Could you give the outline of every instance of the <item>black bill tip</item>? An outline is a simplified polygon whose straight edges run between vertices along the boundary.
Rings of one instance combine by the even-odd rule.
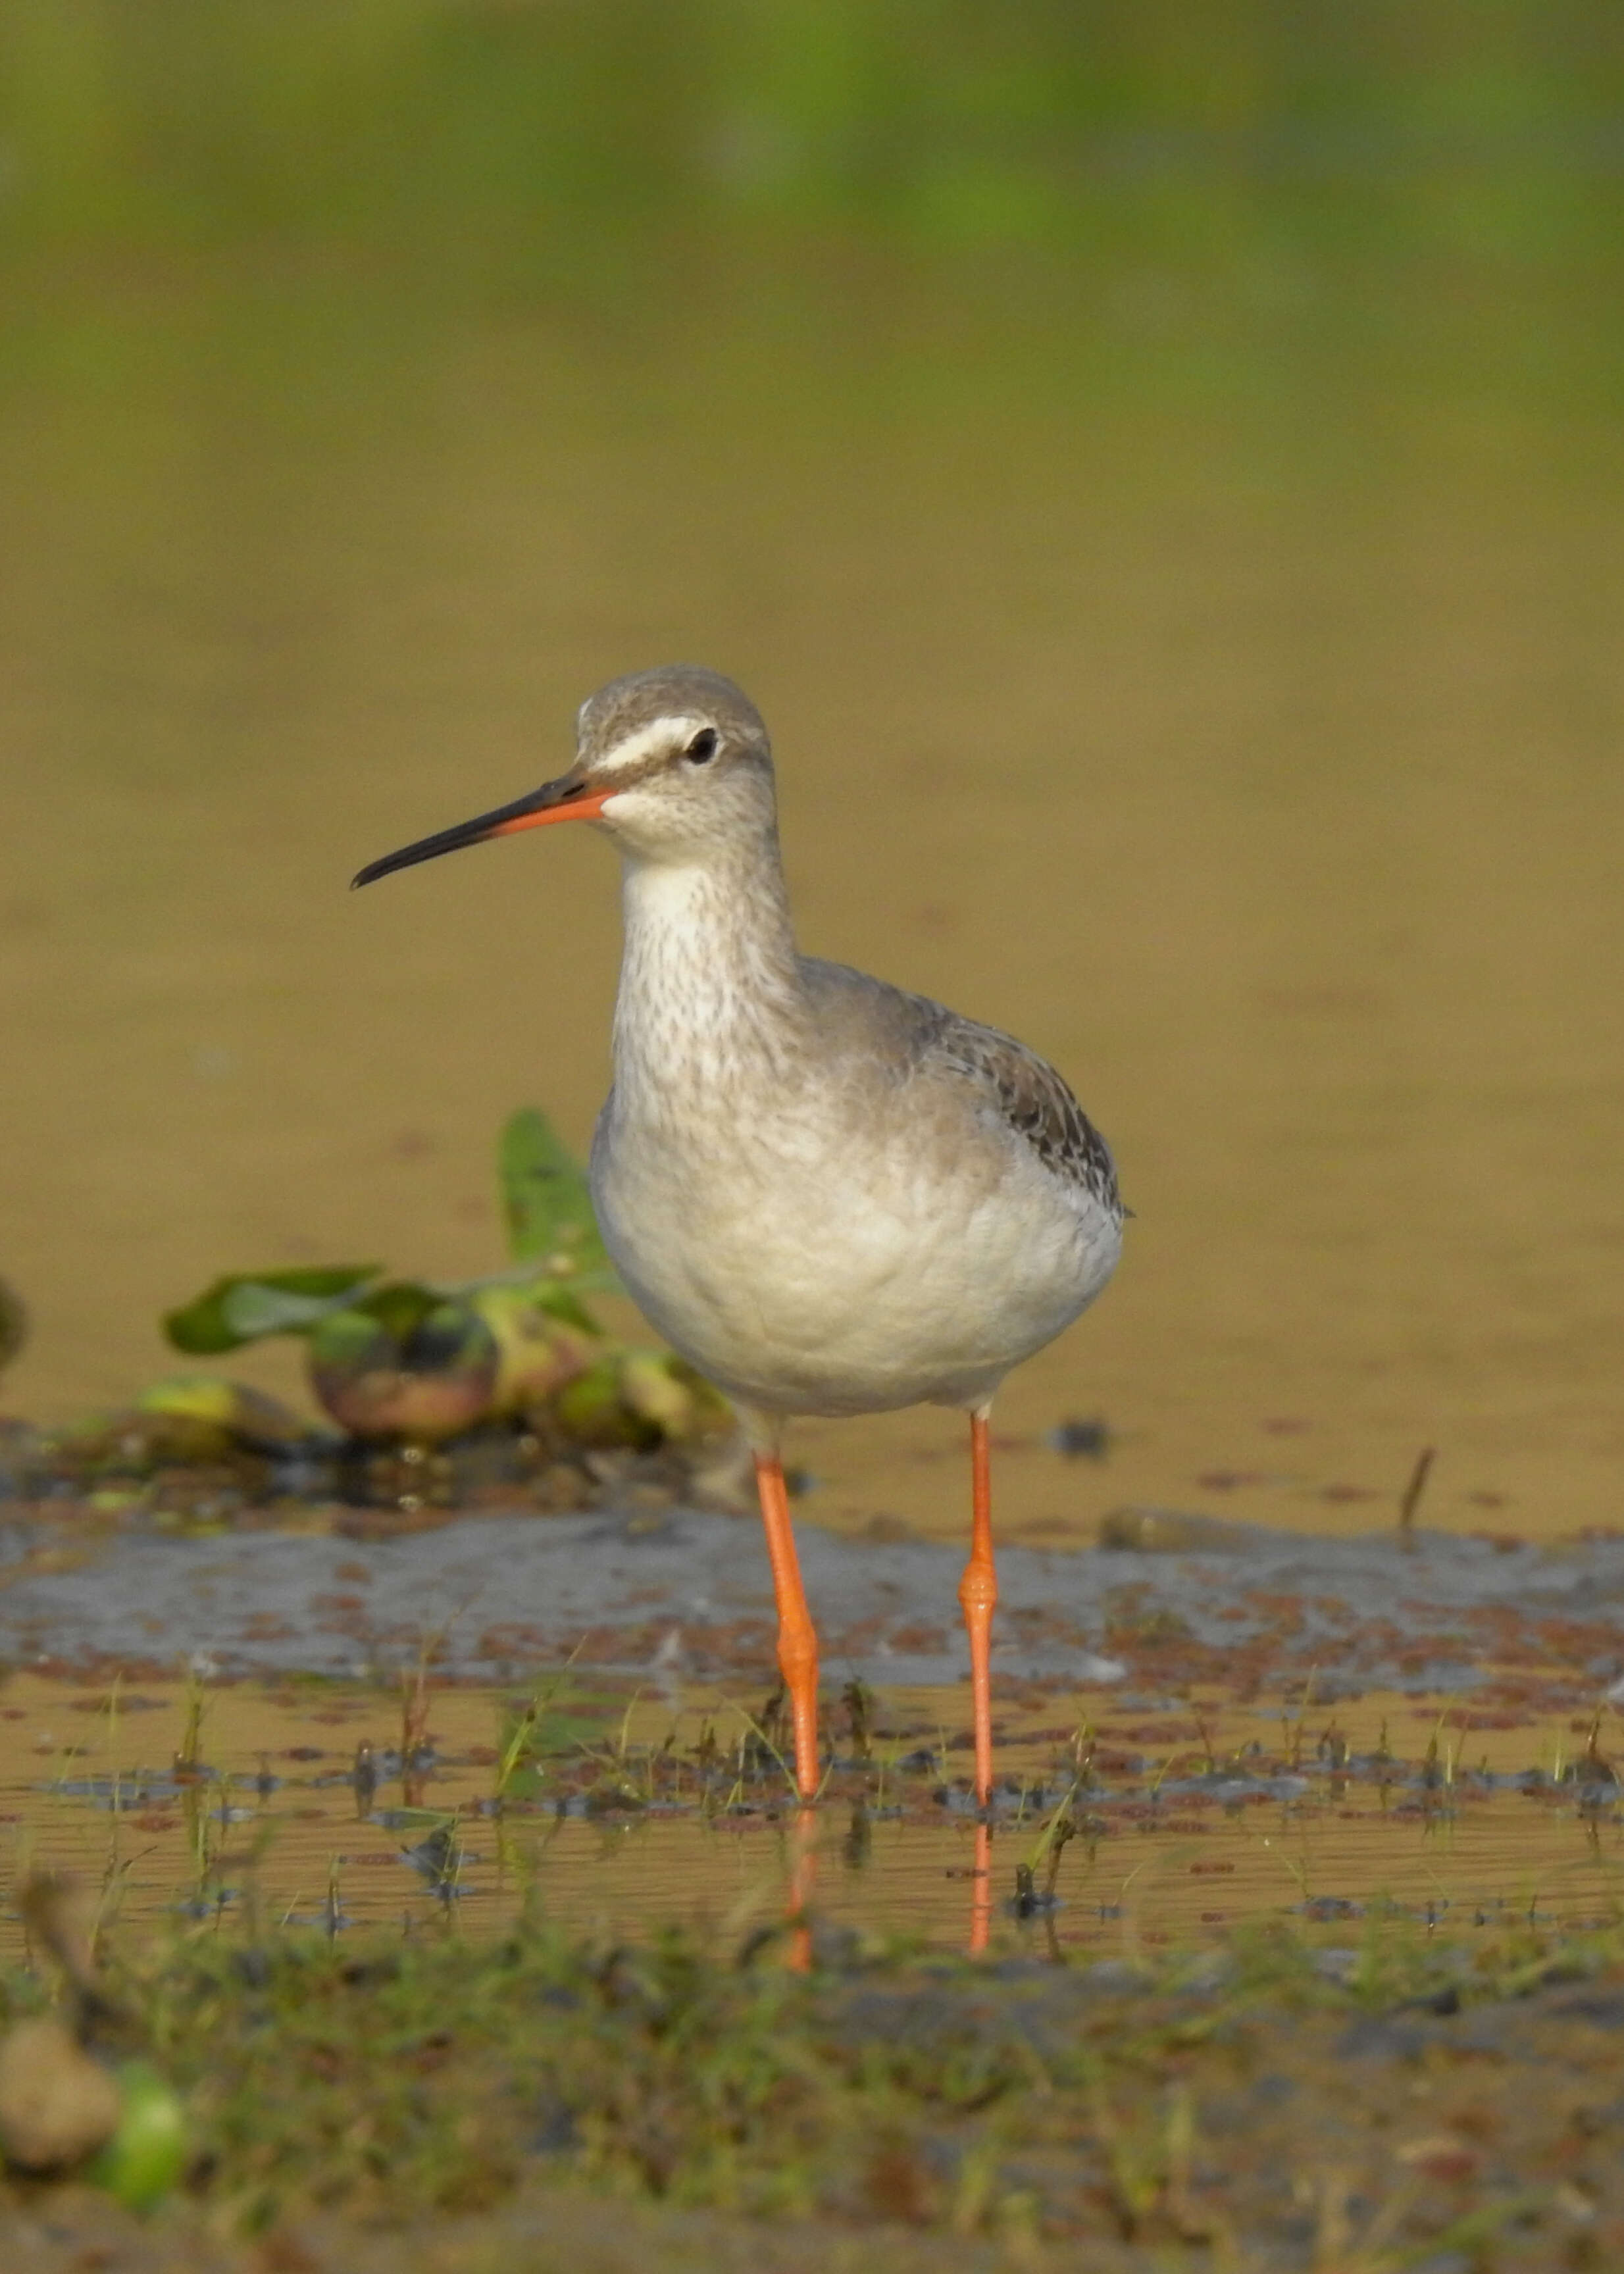
[[[385,876],[454,851],[550,820],[568,818],[572,813],[596,814],[604,798],[586,793],[578,777],[565,776],[503,807],[420,840],[367,864],[351,880],[350,890],[358,889]]]

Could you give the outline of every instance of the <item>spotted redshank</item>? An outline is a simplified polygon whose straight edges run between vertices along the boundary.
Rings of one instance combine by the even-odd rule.
[[[990,1521],[989,1407],[1004,1375],[1059,1334],[1097,1296],[1118,1261],[1124,1216],[1109,1150],[1056,1072],[1012,1037],[846,967],[797,953],[780,861],[772,761],[763,720],[736,685],[708,669],[673,665],[612,681],[581,707],[575,764],[529,795],[373,862],[357,885],[472,844],[559,821],[590,820],[608,832],[622,856],[625,948],[613,1026],[613,1082],[591,1146],[590,1185],[605,1243],[641,1309],[673,1347],[731,1397],[750,1436],[777,1603],[778,1660],[792,1706],[797,1787],[808,1798],[819,1784],[816,1638],[803,1593],[781,1463],[781,1430],[790,1417],[855,1415],[930,1403],[968,1412],[973,1486],[971,1551],[959,1591],[972,1668],[976,1796],[985,1820],[993,1786],[989,1651],[996,1592]]]

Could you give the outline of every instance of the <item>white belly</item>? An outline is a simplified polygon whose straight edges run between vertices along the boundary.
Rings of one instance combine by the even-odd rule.
[[[1109,1211],[1063,1186],[1019,1147],[957,1167],[898,1133],[789,1127],[700,1150],[613,1123],[606,1114],[592,1151],[593,1194],[605,1242],[634,1298],[672,1346],[740,1403],[772,1413],[845,1415],[929,1402],[972,1405],[989,1397],[1004,1373],[1059,1334],[1101,1289],[1118,1259],[1121,1226]]]

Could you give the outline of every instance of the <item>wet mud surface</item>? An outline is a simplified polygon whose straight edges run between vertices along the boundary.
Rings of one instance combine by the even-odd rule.
[[[665,1682],[771,1672],[773,1609],[766,1561],[753,1520],[663,1507],[553,1517],[488,1515],[365,1539],[267,1530],[192,1537],[21,1517],[0,1527],[0,1657],[25,1666],[167,1669],[199,1653],[222,1671],[372,1676],[415,1659],[431,1637],[437,1669],[462,1679],[506,1681],[576,1652],[584,1662]],[[1538,1668],[1589,1701],[1624,1670],[1624,1538],[1589,1539],[1554,1547],[1447,1533],[1325,1539],[1157,1510],[1106,1525],[1151,1547],[1001,1551],[994,1667],[1009,1678],[1108,1685],[1144,1671],[1163,1685],[1205,1679],[1245,1693],[1312,1678],[1320,1698],[1372,1686],[1466,1696],[1485,1690],[1507,1665]],[[966,1668],[955,1598],[963,1551],[925,1540],[856,1542],[801,1520],[798,1528],[806,1586],[822,1635],[825,1676],[920,1684],[958,1682]]]

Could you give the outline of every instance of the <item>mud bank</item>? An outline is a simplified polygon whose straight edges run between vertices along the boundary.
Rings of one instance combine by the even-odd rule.
[[[489,1515],[371,1541],[267,1531],[194,1539],[15,1522],[0,1530],[0,1658],[90,1672],[205,1657],[221,1672],[371,1675],[417,1657],[432,1638],[440,1672],[458,1679],[505,1681],[575,1651],[584,1663],[673,1680],[763,1672],[771,1665],[773,1619],[767,1564],[753,1525],[734,1517],[678,1509],[553,1517]],[[1363,1687],[1471,1694],[1514,1664],[1565,1675],[1592,1698],[1624,1669],[1624,1540],[1603,1538],[1558,1548],[1419,1532],[1407,1548],[1391,1533],[1335,1540],[1207,1523],[1199,1553],[1004,1550],[994,1663],[1004,1676],[1047,1682],[1222,1681],[1255,1689],[1308,1681],[1322,1699]],[[800,1527],[806,1583],[823,1632],[826,1674],[890,1683],[951,1683],[963,1672],[955,1596],[960,1551],[921,1540],[860,1543],[804,1523]]]

